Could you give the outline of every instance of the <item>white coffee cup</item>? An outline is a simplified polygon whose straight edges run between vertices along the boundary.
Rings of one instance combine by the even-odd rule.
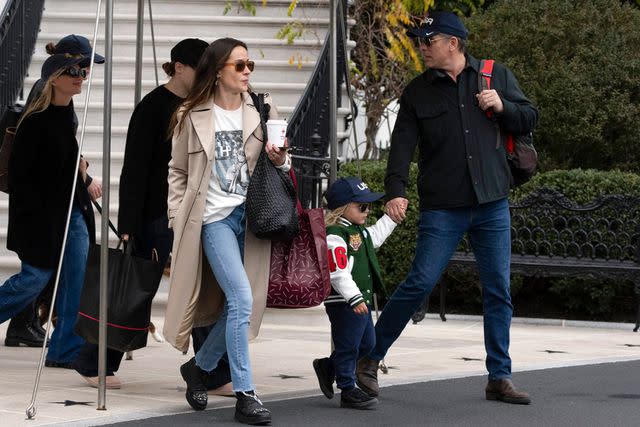
[[[287,122],[284,120],[277,120],[271,119],[266,122],[267,128],[268,137],[268,141],[272,144],[277,147],[283,147],[285,143],[286,134],[287,128]]]

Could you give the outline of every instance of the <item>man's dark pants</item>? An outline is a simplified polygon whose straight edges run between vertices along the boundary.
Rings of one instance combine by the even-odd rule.
[[[497,201],[466,208],[427,210],[421,212],[415,254],[411,269],[404,282],[400,284],[386,305],[375,327],[376,337],[376,346],[369,356],[372,360],[382,360],[390,347],[399,336],[411,317],[438,281],[466,231],[477,261],[482,287],[484,318],[484,341],[487,354],[486,365],[490,380],[511,378],[511,360],[509,354],[509,331],[513,309],[510,296],[510,258],[511,250],[509,206],[507,198]]]

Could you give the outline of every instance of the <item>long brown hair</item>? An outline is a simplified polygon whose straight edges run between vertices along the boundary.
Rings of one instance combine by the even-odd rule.
[[[239,40],[231,38],[221,38],[210,44],[204,52],[196,68],[195,73],[194,83],[192,88],[182,104],[182,106],[175,111],[172,117],[169,128],[171,131],[178,125],[178,132],[181,131],[185,118],[196,106],[200,105],[213,97],[217,81],[218,72],[224,67],[226,62],[234,49],[239,46],[248,50],[247,45],[243,42]],[[179,119],[178,114],[182,114]]]

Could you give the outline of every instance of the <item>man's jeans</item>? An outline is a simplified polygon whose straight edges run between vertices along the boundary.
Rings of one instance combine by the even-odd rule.
[[[47,360],[59,362],[72,362],[76,356],[84,342],[82,338],[75,334],[74,330],[84,278],[89,244],[89,237],[85,221],[79,208],[74,206],[71,216],[66,247],[60,277],[55,306],[57,314],[57,323],[51,338],[47,355]],[[47,285],[55,270],[35,267],[22,261],[21,271],[8,279],[0,288],[0,324],[17,314],[36,298]]]
[[[214,370],[226,351],[227,352],[234,392],[254,390],[249,354],[248,337],[249,321],[253,303],[251,287],[243,263],[245,228],[244,204],[239,206],[225,219],[204,225],[202,229],[202,241],[203,249],[216,279],[225,296],[223,313],[215,324],[201,348],[196,354],[196,365],[207,372]]]
[[[513,308],[510,297],[510,257],[511,251],[509,206],[507,198],[498,201],[466,208],[421,211],[415,256],[410,271],[404,282],[400,284],[386,305],[376,325],[376,346],[369,357],[375,360],[382,360],[389,348],[399,336],[411,317],[438,281],[466,231],[477,261],[482,287],[484,318],[484,338],[487,355],[486,366],[491,380],[511,377],[511,360],[509,354],[509,332]]]

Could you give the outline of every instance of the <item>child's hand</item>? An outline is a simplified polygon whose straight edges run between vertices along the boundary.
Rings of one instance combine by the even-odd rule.
[[[368,313],[368,309],[366,304],[363,302],[353,308],[354,312],[357,314],[359,314],[364,315]]]

